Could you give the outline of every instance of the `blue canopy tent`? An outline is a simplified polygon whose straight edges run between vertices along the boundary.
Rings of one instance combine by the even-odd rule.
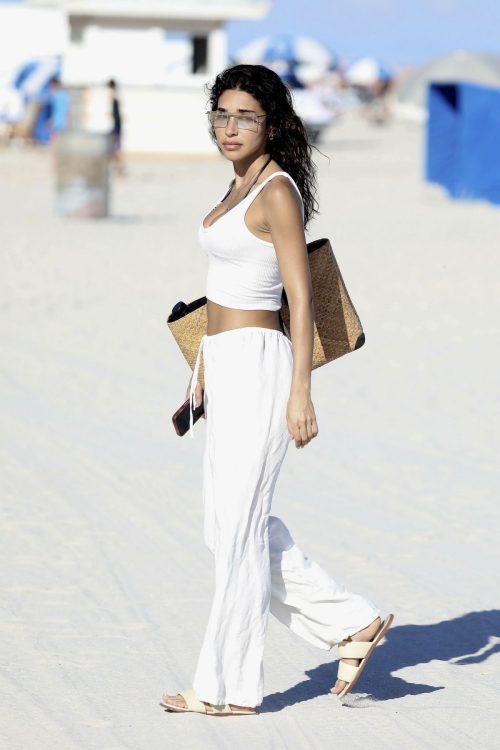
[[[432,83],[428,90],[428,103],[429,113],[427,132],[426,179],[442,185],[453,198],[472,199],[483,199],[500,206],[500,140],[498,136],[500,129],[500,88],[496,88],[467,83]]]

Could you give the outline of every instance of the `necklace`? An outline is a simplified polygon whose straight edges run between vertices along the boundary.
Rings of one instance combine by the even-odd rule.
[[[232,198],[229,202],[225,210],[225,212],[230,210],[237,196],[245,186],[249,185],[248,191],[245,195],[245,197],[248,195],[252,187],[255,183],[259,177],[268,165],[272,159],[271,156],[264,165],[249,182],[245,183],[237,190]],[[235,184],[233,182],[233,186],[231,189],[231,194]]]

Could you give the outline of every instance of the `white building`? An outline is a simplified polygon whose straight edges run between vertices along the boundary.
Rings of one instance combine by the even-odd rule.
[[[82,98],[81,125],[88,130],[102,133],[110,128],[110,101],[105,82],[114,77],[119,87],[123,120],[123,149],[129,153],[214,153],[214,147],[209,141],[204,113],[206,101],[202,86],[228,63],[225,23],[233,19],[259,19],[268,14],[270,5],[266,0],[26,0],[29,7],[58,9],[66,16],[70,34],[69,47],[64,57],[63,84],[72,87],[84,87]]]

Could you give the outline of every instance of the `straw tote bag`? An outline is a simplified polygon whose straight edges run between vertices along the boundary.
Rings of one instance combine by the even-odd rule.
[[[315,311],[314,330],[314,341],[312,370],[359,348],[365,343],[365,338],[359,318],[349,296],[329,240],[321,239],[306,244],[311,275]],[[167,319],[167,324],[191,369],[194,370],[200,342],[207,329],[207,299],[204,295],[188,304],[178,303]],[[285,329],[285,333],[290,339],[290,313],[285,290],[283,289],[280,317]],[[201,357],[198,379],[204,389],[204,364]]]

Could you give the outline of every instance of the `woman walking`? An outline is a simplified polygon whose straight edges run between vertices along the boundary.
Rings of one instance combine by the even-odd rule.
[[[314,306],[304,230],[316,212],[315,170],[304,126],[294,110],[290,91],[275,72],[258,65],[239,65],[220,72],[209,91],[211,134],[220,151],[234,166],[234,178],[228,191],[200,224],[199,240],[209,259],[206,296],[208,320],[187,394],[193,405],[200,406],[203,392],[197,378],[201,351],[204,358],[206,433],[203,473],[204,539],[215,558],[216,591],[192,687],[173,696],[163,694],[163,705],[173,711],[195,711],[216,716],[252,714],[263,699],[263,654],[269,611],[294,632],[325,651],[339,644],[340,667],[333,693],[341,696],[350,690],[371,653],[391,623],[392,614],[381,624],[380,611],[370,600],[346,590],[299,550],[282,520],[270,515],[273,491],[290,441],[301,449],[319,434],[311,393],[311,373],[314,336]],[[281,329],[279,315],[283,285],[289,300],[291,341]]]

